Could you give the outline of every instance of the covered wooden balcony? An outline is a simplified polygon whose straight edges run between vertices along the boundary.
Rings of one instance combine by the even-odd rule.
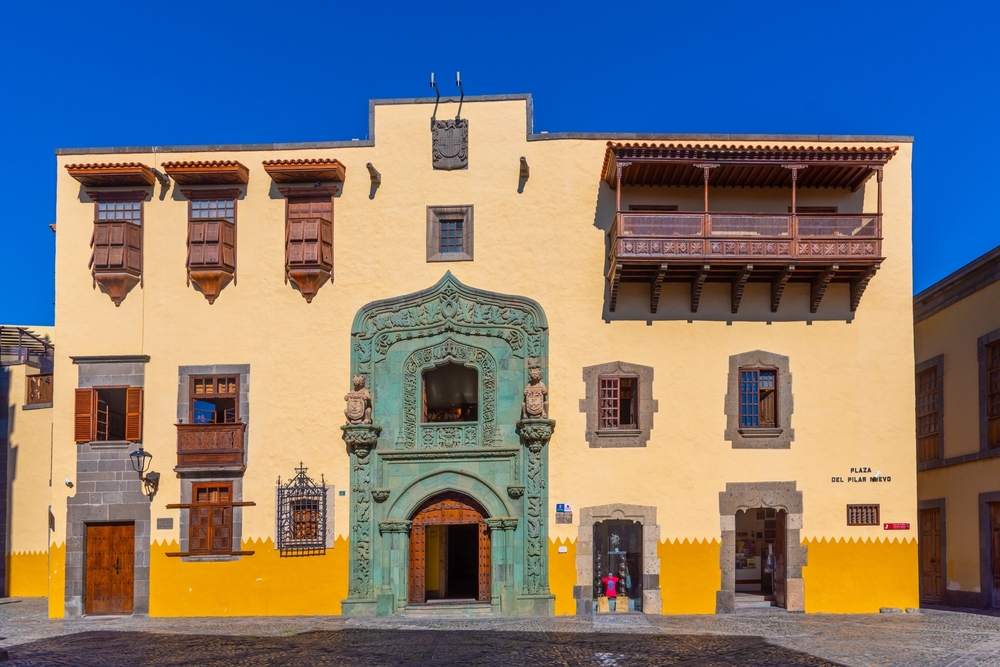
[[[244,450],[244,433],[246,425],[240,422],[234,423],[176,424],[177,432],[177,465],[174,470],[223,468],[228,469],[241,469],[245,467]]]
[[[881,201],[882,169],[897,148],[803,148],[670,146],[609,143],[604,166],[604,178],[616,191],[616,216],[609,229],[609,311],[615,311],[621,282],[644,282],[650,284],[650,310],[656,313],[664,281],[690,283],[690,312],[697,312],[705,282],[722,282],[731,285],[731,311],[737,314],[747,282],[769,282],[771,289],[771,311],[777,313],[787,282],[810,283],[810,312],[815,313],[832,281],[850,284],[850,310],[856,310],[866,287],[884,259],[882,255]],[[877,210],[872,213],[799,212],[796,192],[803,187],[859,190],[874,174],[877,185]],[[622,187],[641,186],[701,186],[704,191],[703,211],[674,211],[650,205],[649,210],[625,211],[622,206]],[[789,188],[788,212],[712,211],[709,199],[710,188]]]

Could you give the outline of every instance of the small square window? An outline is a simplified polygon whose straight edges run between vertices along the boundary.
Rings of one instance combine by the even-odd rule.
[[[432,206],[427,208],[427,261],[473,261],[473,206],[468,206]]]
[[[852,526],[878,526],[880,523],[880,506],[877,504],[869,505],[847,505],[847,525]]]

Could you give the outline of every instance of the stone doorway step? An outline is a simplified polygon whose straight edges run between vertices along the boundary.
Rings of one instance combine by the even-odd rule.
[[[491,604],[472,601],[435,601],[419,605],[408,605],[402,615],[407,618],[446,619],[492,618],[497,615],[493,613]]]
[[[737,592],[735,595],[735,612],[755,611],[763,609],[769,610],[782,609],[777,605],[775,596],[771,594],[765,594]]]

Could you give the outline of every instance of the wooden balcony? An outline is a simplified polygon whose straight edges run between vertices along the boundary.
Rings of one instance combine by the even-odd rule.
[[[690,312],[697,312],[703,287],[706,282],[722,282],[731,284],[731,312],[737,314],[746,282],[765,282],[771,284],[771,312],[777,312],[787,282],[810,282],[810,311],[815,314],[830,282],[845,282],[850,284],[850,310],[856,310],[866,286],[883,261],[881,250],[881,214],[804,214],[713,212],[620,212],[609,230],[609,253],[610,311],[615,310],[620,282],[649,282],[651,313],[657,310],[663,282],[685,282],[691,285]]]
[[[178,459],[176,469],[192,469],[221,468],[232,469],[245,467],[244,450],[245,423],[221,424],[177,424],[177,451]]]

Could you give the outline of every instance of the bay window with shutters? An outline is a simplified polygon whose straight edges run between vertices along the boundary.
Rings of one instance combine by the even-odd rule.
[[[286,281],[291,281],[309,304],[318,291],[333,275],[333,190],[314,188],[307,190],[303,189],[281,188],[286,197],[286,234],[285,271]]]
[[[240,376],[235,374],[204,376],[188,376],[188,415],[176,427],[178,435],[177,444],[177,469],[241,469],[245,466],[244,445],[244,434],[246,426],[240,413]]]
[[[75,404],[74,427],[75,441],[79,443],[100,442],[139,442],[142,438],[143,389],[139,387],[94,387],[75,389]]]
[[[240,190],[184,190],[189,203],[187,271],[189,285],[192,281],[204,295],[210,304],[214,303],[224,287],[236,279],[237,226],[236,221],[236,204]]]
[[[143,201],[147,195],[145,191],[129,192],[87,192],[94,201],[95,211],[94,228],[91,243],[92,251],[90,265],[95,286],[99,285],[104,292],[108,294],[117,307],[133,287],[141,282],[142,270],[142,233]]]

